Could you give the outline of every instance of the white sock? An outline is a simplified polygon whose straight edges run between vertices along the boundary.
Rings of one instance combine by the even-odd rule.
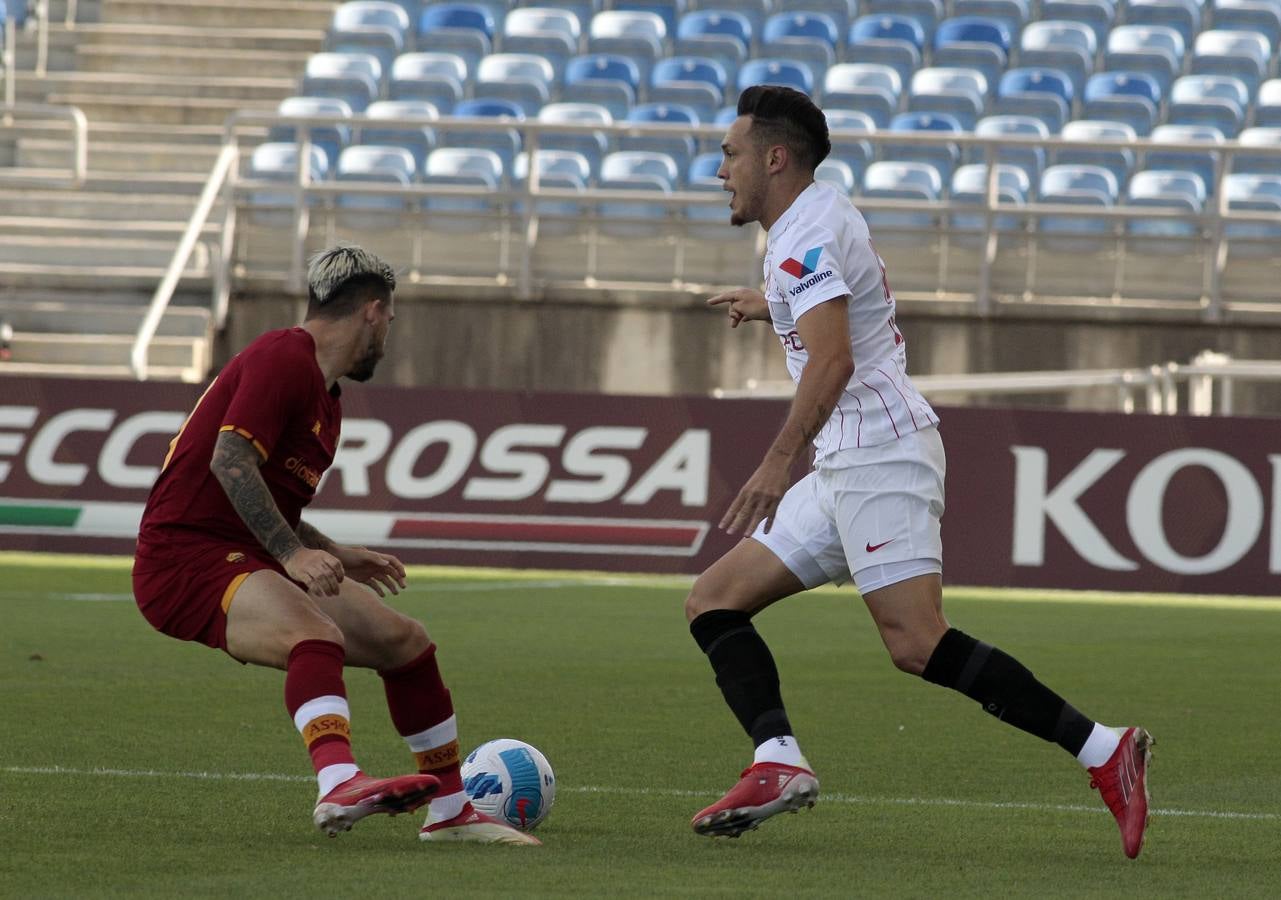
[[[463,790],[447,795],[435,797],[430,801],[427,824],[431,824],[451,819],[460,814],[468,799],[467,795]]]
[[[1090,768],[1099,766],[1107,762],[1119,745],[1124,730],[1112,728],[1096,723],[1090,735],[1076,758],[1083,766]]]
[[[322,798],[339,785],[358,774],[359,770],[356,765],[347,763],[326,766],[316,775],[319,787],[319,793]]]
[[[802,754],[795,738],[789,734],[769,739],[756,748],[754,756],[754,763],[768,762],[789,765],[809,769],[809,765]]]

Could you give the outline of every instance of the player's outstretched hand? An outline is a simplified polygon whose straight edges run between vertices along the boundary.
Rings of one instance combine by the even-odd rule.
[[[386,596],[384,590],[397,595],[405,586],[406,571],[400,560],[391,555],[372,551],[362,547],[342,547],[339,552],[339,558],[344,568],[346,577],[370,587],[380,597]]]
[[[749,288],[739,288],[710,297],[706,302],[709,307],[726,305],[731,327],[737,327],[742,321],[770,321],[768,304],[763,294],[759,291]]]
[[[339,592],[339,587],[344,575],[344,567],[336,557],[325,551],[317,549],[301,548],[285,559],[282,564],[290,578],[304,585],[309,593],[321,596],[336,596]]]
[[[731,534],[740,533],[750,536],[761,521],[765,521],[765,532],[769,531],[779,504],[788,487],[789,468],[786,462],[779,464],[770,458],[761,464],[741,490],[719,524],[722,529]]]

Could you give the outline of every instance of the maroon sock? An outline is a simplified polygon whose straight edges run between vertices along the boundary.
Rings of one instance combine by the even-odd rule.
[[[288,659],[285,682],[285,701],[287,709],[303,738],[317,773],[328,766],[342,763],[354,764],[350,743],[350,717],[342,675],[345,652],[341,645],[324,640],[304,640],[293,646]]]
[[[436,658],[436,645],[432,642],[418,657],[401,667],[381,672],[391,718],[399,734],[403,736],[414,753],[419,772],[435,775],[441,782],[440,794],[445,795],[462,790],[459,749],[455,719],[450,693],[442,681]]]

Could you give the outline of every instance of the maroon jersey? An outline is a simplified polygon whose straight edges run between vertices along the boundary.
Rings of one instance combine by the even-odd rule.
[[[251,442],[263,459],[260,472],[277,506],[292,529],[298,525],[303,507],[311,501],[322,474],[332,462],[342,422],[338,385],[328,391],[315,357],[315,342],[302,327],[265,333],[238,354],[210,384],[171,444],[162,471],[152,489],[141,520],[139,550],[174,541],[206,539],[256,543],[209,467],[215,443],[221,431],[233,430]]]

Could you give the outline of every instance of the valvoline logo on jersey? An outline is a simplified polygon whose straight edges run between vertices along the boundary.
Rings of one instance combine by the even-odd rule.
[[[788,294],[793,297],[799,296],[810,288],[831,277],[835,274],[831,268],[817,273],[815,271],[820,261],[823,247],[819,246],[811,249],[805,253],[803,261],[799,261],[794,258],[788,258],[778,267],[784,272],[794,277],[802,280],[788,290]]]

